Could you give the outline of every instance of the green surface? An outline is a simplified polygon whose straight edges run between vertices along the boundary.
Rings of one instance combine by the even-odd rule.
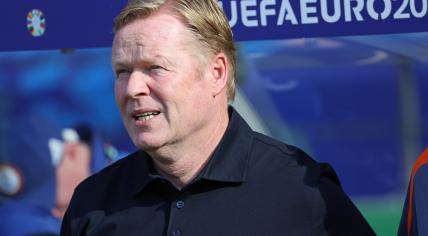
[[[379,236],[393,236],[397,235],[397,232],[402,213],[403,201],[398,197],[387,199],[370,199],[360,200],[354,201],[366,219],[375,231]]]

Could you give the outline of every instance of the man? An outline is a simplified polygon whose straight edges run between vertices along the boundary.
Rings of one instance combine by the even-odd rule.
[[[31,114],[27,117],[10,117],[1,119],[5,123],[0,126],[0,137],[1,141],[0,156],[0,219],[0,235],[16,236],[27,235],[59,235],[60,231],[61,220],[68,205],[75,187],[85,178],[109,164],[111,160],[106,154],[99,152],[103,147],[100,137],[91,131],[88,125],[79,125],[71,129],[69,128],[62,131],[47,120]]]
[[[428,149],[425,149],[415,163],[413,167],[409,183],[408,191],[406,197],[403,208],[403,211],[397,235],[402,236],[409,236],[428,235],[428,225],[424,222],[428,222],[428,153]]]
[[[140,150],[132,154],[84,181],[76,190],[62,225],[62,235],[308,235],[375,235],[370,227],[343,191],[334,172],[326,165],[318,164],[298,149],[254,132],[228,103],[233,100],[235,83],[235,49],[230,28],[226,18],[215,0],[131,0],[116,19],[116,32],[112,50],[112,62],[116,76],[115,87],[116,100],[125,126],[133,142]]]

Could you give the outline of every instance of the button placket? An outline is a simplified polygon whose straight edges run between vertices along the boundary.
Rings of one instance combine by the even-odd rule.
[[[186,203],[186,199],[188,195],[188,191],[182,191],[176,195],[170,204],[171,209],[170,210],[170,216],[168,226],[168,235],[171,236],[179,236],[183,235],[182,222],[183,224],[182,214],[185,214],[184,210]]]
[[[178,230],[173,230],[171,234],[171,236],[180,236],[181,235],[181,231],[177,229]]]
[[[185,204],[183,200],[178,200],[176,203],[176,208],[178,209],[182,209],[183,208]]]

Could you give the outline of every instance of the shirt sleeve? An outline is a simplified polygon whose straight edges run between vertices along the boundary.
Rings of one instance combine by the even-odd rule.
[[[363,235],[365,236],[376,235],[368,223],[360,212],[343,190],[336,174],[329,164],[320,164],[319,181],[319,189],[323,204],[324,204],[325,214],[323,225],[324,229],[327,233],[327,235]]]

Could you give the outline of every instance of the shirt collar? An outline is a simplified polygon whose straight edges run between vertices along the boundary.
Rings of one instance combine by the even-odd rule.
[[[252,135],[252,130],[234,108],[230,106],[229,109],[229,124],[221,140],[216,148],[207,164],[202,170],[196,179],[204,179],[212,181],[239,183],[245,181],[247,171],[249,155],[251,148],[253,136]],[[164,179],[157,172],[154,167],[150,156],[143,151],[139,151],[131,156],[129,157],[136,159],[132,167],[130,168],[134,168],[134,173],[137,173],[136,180],[140,179],[135,186],[135,192],[140,192],[151,182],[158,179]]]
[[[141,191],[151,182],[158,179],[163,179],[157,172],[154,167],[150,156],[146,152],[139,150],[127,158],[134,159],[129,162],[129,169],[130,169],[129,173],[132,177],[130,179],[131,183],[135,183],[134,190],[137,193]]]
[[[200,178],[209,180],[227,182],[241,182],[245,181],[248,165],[249,153],[251,149],[253,136],[252,135],[252,130],[234,108],[230,106],[229,109],[229,123],[224,135],[220,142],[214,151],[209,161],[200,174]]]

